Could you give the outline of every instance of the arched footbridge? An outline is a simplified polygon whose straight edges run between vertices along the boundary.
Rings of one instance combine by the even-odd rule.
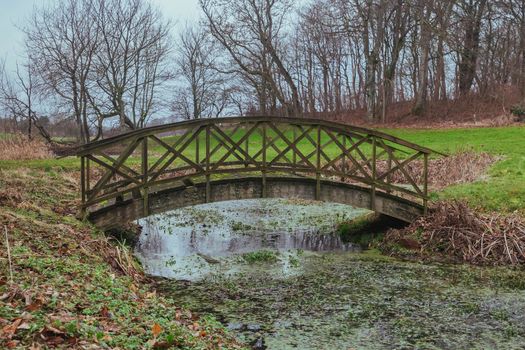
[[[428,197],[428,162],[433,150],[378,131],[321,120],[272,117],[232,117],[187,121],[145,128],[84,145],[78,152],[81,162],[81,210],[86,218],[105,229],[147,216],[182,207],[211,202],[257,198],[293,198],[342,203],[372,210],[408,222],[412,221],[426,212]]]

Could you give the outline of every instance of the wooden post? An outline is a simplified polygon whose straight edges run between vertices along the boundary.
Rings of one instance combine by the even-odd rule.
[[[81,180],[81,204],[82,202],[81,209],[81,213],[82,217],[84,217],[86,212],[86,208],[84,206],[86,199],[86,185],[85,164],[85,157],[81,155],[81,176],[80,174]]]
[[[195,139],[196,155],[196,164],[199,164],[200,162],[200,146],[199,142],[200,132],[197,132],[196,141]]]
[[[424,170],[423,179],[424,185],[423,183],[424,189],[424,197],[423,201],[424,211],[424,215],[426,215],[428,210],[428,153],[424,153]]]
[[[89,194],[90,188],[90,180],[91,182],[90,175],[90,160],[89,158],[85,158],[86,166],[85,172],[86,178],[85,186],[86,195],[86,199]]]
[[[205,203],[209,203],[211,198],[211,194],[210,173],[210,132],[211,132],[209,124],[206,127],[206,160],[205,158],[206,166],[206,194]]]
[[[297,143],[297,133],[296,126],[294,125],[292,126],[293,132],[293,143],[297,149],[297,150],[299,149]],[[294,170],[297,165],[297,153],[295,150],[291,150],[293,151],[293,164]]]
[[[392,159],[390,155],[388,155],[387,168],[387,183],[388,187],[387,189],[387,193],[391,193],[391,176],[390,172],[392,168]]]
[[[250,136],[247,136],[245,140],[245,151],[248,156],[249,154],[249,140]],[[245,136],[249,129],[249,124],[245,123],[247,124],[244,124],[244,135],[242,136]],[[248,159],[246,159],[245,166],[246,167],[248,167]]]
[[[321,129],[320,124],[317,129],[317,153],[316,174],[316,187],[315,198],[316,200],[320,200],[321,194],[321,185],[320,180],[321,172],[320,174],[321,168]]]
[[[376,210],[376,158],[377,154],[375,153],[377,152],[376,145],[376,139],[374,136],[372,139],[372,176],[371,197],[371,210]]]
[[[267,130],[266,123],[263,123],[262,126],[263,130],[262,151],[262,198],[266,198],[267,196],[266,172],[267,160]]]
[[[343,142],[342,143],[344,150],[343,149],[342,162],[342,169],[341,169],[343,174],[346,174],[346,135],[342,134],[343,138]]]
[[[143,216],[149,216],[149,198],[148,179],[149,175],[148,170],[148,136],[145,136],[142,140],[142,164],[141,168],[142,172],[142,185],[143,207]]]

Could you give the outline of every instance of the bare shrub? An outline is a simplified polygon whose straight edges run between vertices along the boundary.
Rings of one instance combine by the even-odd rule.
[[[500,158],[484,152],[479,153],[471,151],[462,151],[449,156],[429,160],[428,179],[428,183],[431,188],[435,190],[439,190],[451,185],[472,182],[480,179],[486,172],[491,165]],[[421,184],[424,182],[423,173],[423,161],[418,159],[412,161],[404,166],[405,170],[416,183]],[[395,170],[390,177],[390,182],[398,184],[406,184],[410,182],[400,170]],[[377,175],[385,174],[388,170],[388,164],[386,160],[377,160]],[[347,161],[346,169],[351,169],[355,166],[351,161]],[[341,166],[339,161],[338,166]]]
[[[480,179],[494,162],[498,160],[497,157],[484,152],[478,153],[471,151],[462,151],[444,158],[430,159],[429,164],[428,177],[429,185],[434,189],[442,189],[450,185],[473,182]],[[423,183],[423,161],[419,160],[410,163],[406,166],[406,170],[417,183]],[[406,182],[404,175],[399,171],[394,173],[392,181],[401,183]],[[384,162],[383,166],[386,166],[386,162]]]
[[[419,219],[404,229],[396,230],[391,230],[387,233],[383,242],[383,248],[392,255],[396,255],[396,250],[391,248],[397,243],[402,246],[404,241],[418,241],[420,248],[419,252],[420,256],[442,257],[446,260],[469,262],[478,265],[506,265],[525,264],[525,220],[517,214],[500,215],[495,213],[489,214],[479,213],[469,207],[465,202],[457,201],[443,201],[435,204],[428,215]]]
[[[46,143],[39,139],[29,139],[25,136],[18,134],[10,134],[0,139],[0,160],[23,160],[42,159],[51,158],[53,154]]]

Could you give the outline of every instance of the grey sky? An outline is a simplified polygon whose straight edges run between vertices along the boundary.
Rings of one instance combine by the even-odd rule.
[[[23,26],[24,20],[30,16],[34,6],[38,6],[55,0],[0,0],[0,58],[6,58],[6,63],[8,68],[13,68],[17,59],[22,54],[22,47],[23,35],[17,27]],[[196,20],[199,16],[200,10],[198,4],[198,0],[149,0],[154,4],[160,8],[164,16],[180,24]]]

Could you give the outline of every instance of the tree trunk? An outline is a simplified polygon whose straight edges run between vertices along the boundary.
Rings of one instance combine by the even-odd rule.
[[[419,72],[418,87],[415,100],[415,104],[413,108],[413,113],[419,116],[423,115],[425,111],[427,102],[428,86],[428,70],[429,64],[430,44],[431,38],[430,29],[426,24],[422,24],[420,44],[422,52],[422,56],[420,60]],[[423,21],[427,22],[428,19],[426,15]]]
[[[473,84],[476,72],[477,61],[479,52],[482,17],[485,10],[486,0],[480,0],[478,7],[475,3],[469,5],[464,38],[465,45],[460,55],[460,62],[458,66],[459,90],[460,95],[463,96],[469,93]]]

